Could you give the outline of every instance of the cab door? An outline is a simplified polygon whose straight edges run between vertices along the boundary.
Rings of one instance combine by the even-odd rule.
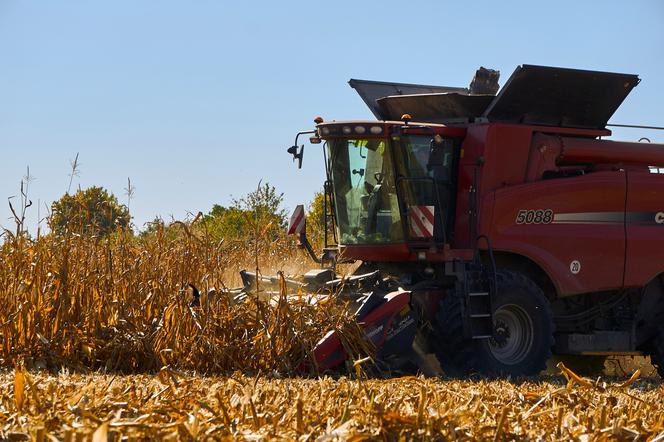
[[[450,241],[455,203],[454,181],[455,183],[459,141],[453,138],[443,138],[437,143],[433,141],[432,134],[424,135],[408,135],[400,137],[399,148],[397,152],[397,187],[405,216],[408,238],[411,244],[434,242],[440,244]]]

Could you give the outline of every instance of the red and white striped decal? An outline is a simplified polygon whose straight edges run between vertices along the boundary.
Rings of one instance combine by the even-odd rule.
[[[288,230],[287,234],[299,234],[304,232],[305,226],[305,221],[304,210],[303,205],[297,205],[294,210],[289,222]]]
[[[434,236],[434,216],[435,206],[410,206],[409,210],[410,232],[411,236],[419,238],[429,238]]]

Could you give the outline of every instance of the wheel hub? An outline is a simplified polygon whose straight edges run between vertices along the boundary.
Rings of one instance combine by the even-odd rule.
[[[510,331],[508,325],[501,321],[496,321],[496,324],[494,326],[493,340],[498,347],[504,347],[507,343],[510,338]]]
[[[500,362],[506,365],[514,365],[520,363],[527,357],[533,346],[533,322],[529,314],[521,307],[515,304],[506,304],[498,308],[494,313],[494,332],[492,337],[489,342],[489,348],[493,356]]]

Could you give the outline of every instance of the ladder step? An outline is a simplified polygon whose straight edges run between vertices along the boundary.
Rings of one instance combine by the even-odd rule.
[[[468,337],[475,339],[487,339],[492,338],[494,326],[492,319],[491,294],[493,287],[487,271],[481,266],[467,266],[464,279],[459,288],[465,292],[466,308],[465,317],[468,322],[466,332]]]

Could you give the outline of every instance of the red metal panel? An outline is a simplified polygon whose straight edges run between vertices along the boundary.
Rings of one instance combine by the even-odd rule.
[[[664,174],[629,170],[627,173],[628,181],[627,214],[627,244],[625,282],[625,286],[642,286],[664,271]]]
[[[549,274],[561,296],[587,292],[621,288],[623,284],[625,243],[624,217],[626,185],[625,171],[607,171],[576,177],[547,180],[496,190],[493,231],[491,237],[494,249],[520,254],[529,258],[539,265]]]
[[[473,238],[470,238],[469,217],[469,205],[470,191],[476,175],[479,191],[478,202],[483,200],[485,195],[492,193],[495,189],[523,183],[527,174],[528,162],[533,126],[506,124],[483,124],[470,126],[465,139],[462,145],[463,157],[460,161],[457,200],[455,239],[453,246],[457,248],[466,248],[473,247]],[[486,215],[481,212],[485,207],[480,207],[480,219]]]
[[[653,166],[664,166],[664,145],[660,144],[586,139],[572,138],[566,137],[561,139],[563,147],[562,153],[559,159],[559,163],[566,164],[600,163],[619,164],[624,163],[650,165]]]
[[[355,259],[370,262],[411,262],[418,261],[417,253],[410,251],[406,243],[397,243],[393,244],[363,245],[346,245],[340,246],[340,252],[343,258],[348,259]],[[425,258],[424,262],[442,262],[456,260],[471,260],[473,257],[473,250],[469,249],[450,249],[446,247],[437,251],[427,250],[419,251],[425,253]]]
[[[486,169],[482,176],[482,189],[494,189],[523,183],[527,174],[527,167],[532,137],[532,127],[520,125],[512,125],[494,124],[489,131],[489,136],[487,140],[487,147],[484,154],[485,160],[483,168]]]
[[[342,258],[349,259],[355,259],[372,262],[408,262],[416,259],[415,254],[410,252],[405,242],[404,243],[365,245],[340,245],[340,251]]]

